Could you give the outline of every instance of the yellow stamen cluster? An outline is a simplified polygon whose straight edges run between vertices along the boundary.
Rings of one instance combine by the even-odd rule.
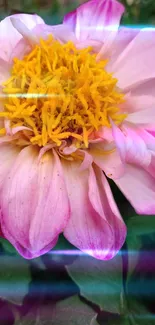
[[[117,124],[121,123],[126,116],[119,111],[119,105],[123,100],[123,96],[116,88],[117,79],[113,78],[112,75],[105,70],[106,60],[96,62],[96,54],[93,54],[91,48],[78,50],[72,42],[62,44],[51,36],[46,40],[40,40],[39,44],[35,46],[33,50],[21,60],[15,58],[10,78],[3,85],[3,93],[7,95],[4,104],[4,111],[0,113],[0,117],[10,121],[11,128],[22,126],[28,127],[31,131],[27,131],[31,143],[35,145],[44,146],[48,144],[53,143],[59,146],[64,139],[73,143],[79,147],[88,147],[89,137],[96,130],[103,126],[110,127],[109,117]]]

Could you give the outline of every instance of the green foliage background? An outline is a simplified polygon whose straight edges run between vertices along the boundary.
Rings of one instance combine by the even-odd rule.
[[[2,18],[11,13],[21,12],[36,13],[40,15],[44,18],[47,23],[51,23],[56,24],[61,22],[63,17],[65,13],[77,7],[81,3],[87,2],[84,0],[13,0],[0,0],[0,8],[1,18]],[[155,25],[155,0],[120,0],[125,5],[126,11],[122,23],[125,24],[134,25],[138,24],[143,25],[145,24],[150,25]]]

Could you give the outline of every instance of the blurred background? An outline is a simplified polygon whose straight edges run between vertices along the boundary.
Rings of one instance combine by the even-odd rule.
[[[65,13],[77,7],[81,3],[87,2],[84,0],[13,0],[0,0],[0,19],[2,19],[9,14],[12,14],[20,12],[31,13],[36,13],[42,16],[47,24],[57,24],[61,22],[63,17]],[[155,25],[155,0],[119,0],[124,4],[126,8],[126,12],[123,18],[122,23],[124,25],[138,25],[136,24],[145,25]]]

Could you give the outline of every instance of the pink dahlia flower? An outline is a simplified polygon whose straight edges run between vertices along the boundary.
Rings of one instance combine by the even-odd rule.
[[[114,200],[107,178],[111,178],[121,190],[138,213],[145,214],[155,214],[155,73],[154,65],[155,49],[155,31],[151,29],[136,30],[118,26],[124,10],[123,6],[115,0],[92,0],[65,16],[63,24],[55,26],[47,26],[39,16],[22,14],[8,17],[0,23],[0,41],[2,45],[0,52],[0,83],[1,87],[0,116],[0,195],[1,227],[2,235],[9,240],[24,257],[33,258],[47,252],[56,244],[59,234],[63,232],[65,237],[79,249],[99,259],[111,259],[123,245],[126,235],[126,228]]]

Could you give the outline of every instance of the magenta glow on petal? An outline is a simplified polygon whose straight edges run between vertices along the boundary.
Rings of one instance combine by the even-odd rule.
[[[76,20],[77,14],[77,10],[75,10],[66,14],[63,20],[63,24],[66,25],[68,25],[72,31],[73,32],[75,32]]]
[[[118,2],[114,0],[100,0],[102,1],[94,0],[89,1],[83,4],[75,11],[65,16],[64,20],[64,24],[70,26],[71,30],[74,31],[77,39],[82,42],[88,40],[97,40],[102,42],[102,44],[110,41],[115,37],[115,33],[119,25],[120,19],[124,11],[124,7]]]

